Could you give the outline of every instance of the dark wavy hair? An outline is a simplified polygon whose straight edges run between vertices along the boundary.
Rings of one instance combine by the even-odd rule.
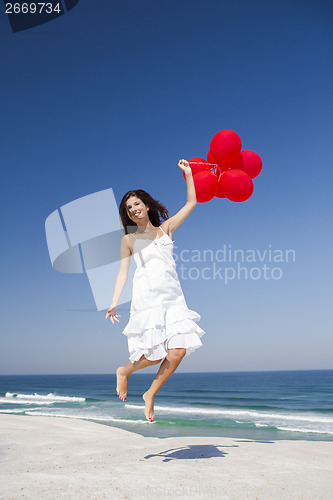
[[[131,196],[135,196],[141,200],[148,208],[149,206],[148,215],[150,221],[154,227],[158,227],[161,223],[162,220],[167,220],[169,217],[169,212],[167,208],[157,200],[154,199],[150,194],[143,190],[140,189],[136,190],[132,190],[127,192],[123,197],[120,204],[119,211],[120,219],[124,229],[126,235],[136,230],[137,224],[129,218],[127,209],[126,202]],[[127,227],[132,225],[133,229],[129,231]]]

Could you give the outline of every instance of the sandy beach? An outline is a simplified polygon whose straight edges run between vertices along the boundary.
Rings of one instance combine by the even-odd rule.
[[[100,499],[177,498],[268,499],[333,499],[333,442],[285,441],[260,441],[214,437],[149,438],[117,428],[78,419],[2,414],[0,418],[1,447],[0,452],[0,499]]]

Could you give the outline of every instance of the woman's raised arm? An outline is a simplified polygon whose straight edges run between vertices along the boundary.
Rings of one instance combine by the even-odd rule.
[[[178,164],[179,168],[184,171],[186,179],[187,191],[187,201],[183,208],[180,209],[175,215],[168,219],[168,226],[171,233],[181,225],[186,219],[195,207],[197,203],[196,193],[191,169],[188,162],[182,159]]]

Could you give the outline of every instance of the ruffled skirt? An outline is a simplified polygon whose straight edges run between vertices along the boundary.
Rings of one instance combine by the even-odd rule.
[[[127,336],[129,353],[129,358],[131,362],[138,361],[143,354],[148,360],[153,361],[163,359],[171,348],[186,348],[186,357],[203,344],[200,339],[206,332],[195,323],[201,319],[200,315],[183,304],[177,305],[167,305],[169,306],[161,305],[151,306],[139,311],[131,311],[130,319],[122,333]]]

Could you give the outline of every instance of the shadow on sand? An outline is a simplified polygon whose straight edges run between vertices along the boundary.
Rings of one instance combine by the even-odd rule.
[[[164,457],[163,462],[166,462],[177,459],[179,460],[184,459],[197,459],[217,457],[224,458],[228,453],[219,450],[220,447],[224,448],[229,447],[239,447],[236,445],[227,446],[223,445],[208,445],[190,445],[173,449],[166,450],[156,454],[151,454],[144,457],[146,459],[154,457]]]
[[[238,448],[239,446],[235,444],[233,445],[189,445],[177,448],[166,450],[156,454],[149,454],[143,458],[148,459],[155,457],[164,457],[163,462],[168,462],[172,460],[191,459],[197,459],[217,457],[222,458],[229,454],[223,451],[219,450],[219,448]],[[234,442],[237,443],[248,442],[257,443],[272,444],[276,443],[274,441],[270,441],[250,440],[246,439],[242,440],[240,439],[236,440],[235,438]]]

